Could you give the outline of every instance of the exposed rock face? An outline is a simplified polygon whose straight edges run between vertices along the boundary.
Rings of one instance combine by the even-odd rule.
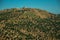
[[[43,10],[31,8],[24,8],[16,9],[18,8],[14,8],[12,9],[8,9],[0,11],[0,40],[60,40],[60,14],[58,15],[49,13],[49,12]]]

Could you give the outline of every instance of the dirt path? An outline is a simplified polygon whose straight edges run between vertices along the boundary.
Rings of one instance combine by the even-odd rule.
[[[46,18],[46,15],[41,15],[43,14],[38,11],[39,10],[34,9],[34,11],[36,15],[41,17],[42,18]]]

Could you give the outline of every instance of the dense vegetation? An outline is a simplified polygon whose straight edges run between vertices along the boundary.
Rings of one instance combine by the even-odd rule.
[[[19,9],[13,8],[14,9],[10,9],[2,10],[0,12],[0,40],[60,40],[60,14],[58,15],[59,14],[55,15],[57,14],[52,14],[46,11],[38,9],[28,8],[23,8]],[[38,14],[40,15],[37,15]]]

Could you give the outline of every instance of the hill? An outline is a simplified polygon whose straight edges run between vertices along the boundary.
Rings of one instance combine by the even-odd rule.
[[[0,40],[60,40],[60,14],[53,14],[44,10],[42,10],[34,8],[24,8],[16,9],[18,8],[14,8],[10,9],[0,10]]]

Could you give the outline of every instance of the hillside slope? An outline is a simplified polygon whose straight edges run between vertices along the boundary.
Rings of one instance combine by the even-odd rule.
[[[18,8],[14,8],[12,9],[0,10],[0,40],[60,40],[60,13],[59,15],[53,14],[43,10],[31,8],[24,8],[16,9]]]

